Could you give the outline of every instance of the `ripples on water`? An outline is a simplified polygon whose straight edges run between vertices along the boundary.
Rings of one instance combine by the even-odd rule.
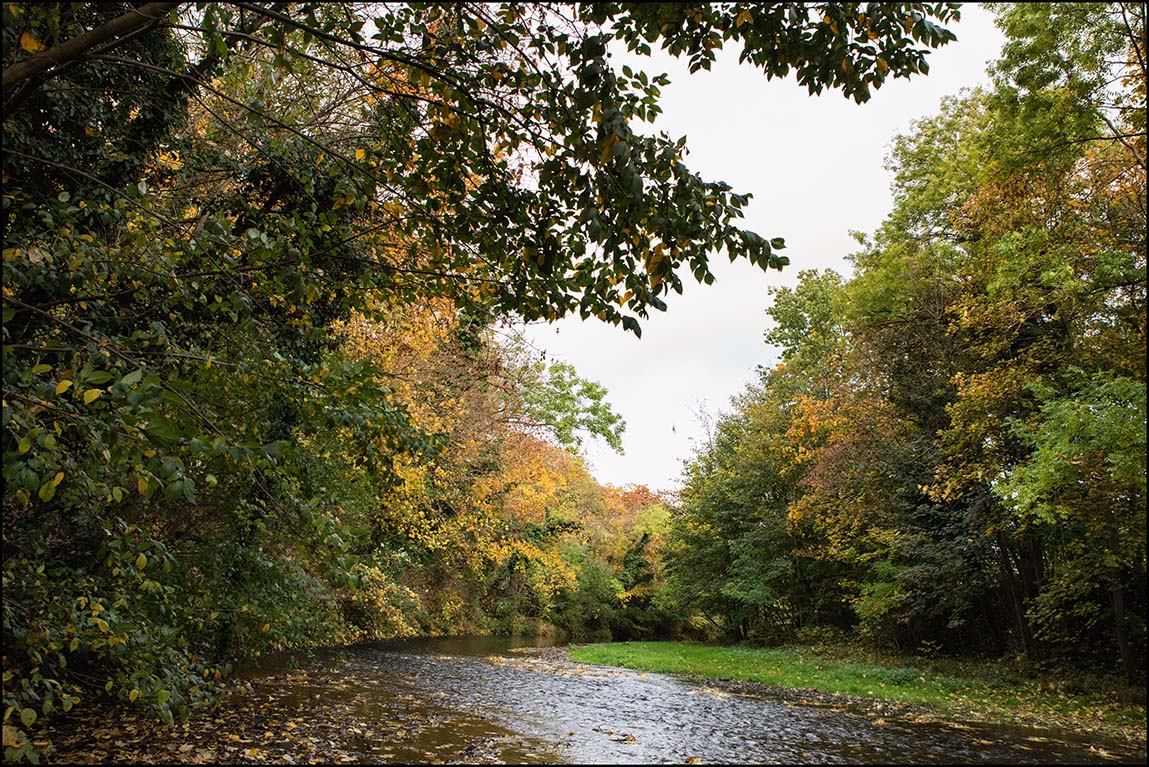
[[[873,718],[866,715],[725,692],[675,677],[549,661],[510,651],[511,641],[497,638],[454,638],[384,643],[315,656],[286,678],[277,673],[257,682],[254,696],[289,715],[292,708],[325,704],[325,716],[335,715],[350,723],[342,734],[345,748],[366,761],[418,762],[423,761],[535,763],[566,761],[578,763],[778,763],[1101,763],[1109,760],[1084,743],[1039,736],[1014,728],[964,728]],[[1109,752],[1123,761],[1137,762],[1136,754]]]

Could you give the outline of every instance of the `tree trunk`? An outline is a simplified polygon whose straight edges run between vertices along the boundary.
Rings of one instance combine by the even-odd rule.
[[[1114,612],[1115,632],[1123,668],[1127,682],[1132,687],[1136,685],[1136,676],[1137,668],[1125,625],[1124,598],[1119,580],[1114,578],[1111,590]]]
[[[1136,663],[1129,641],[1125,620],[1124,597],[1122,590],[1121,575],[1121,568],[1113,568],[1110,573],[1111,593],[1114,615],[1114,626],[1120,657],[1127,682],[1131,687],[1135,685],[1137,669]],[[1106,509],[1106,516],[1110,552],[1116,557],[1118,550],[1117,526],[1111,509]]]
[[[101,26],[9,66],[3,71],[2,78],[4,96],[3,119],[7,119],[39,83],[40,79],[50,70],[80,59],[98,46],[104,46],[105,52],[143,28],[160,22],[180,6],[180,2],[157,2],[134,8]]]
[[[1036,656],[1035,648],[1032,633],[1025,615],[1025,606],[1011,556],[1003,536],[999,534],[997,538],[999,550],[998,554],[999,564],[1007,592],[1010,598],[1022,645],[1023,652],[1027,660],[1033,660]]]

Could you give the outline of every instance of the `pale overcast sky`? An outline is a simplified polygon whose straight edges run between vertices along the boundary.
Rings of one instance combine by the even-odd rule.
[[[729,400],[755,378],[756,365],[774,365],[777,353],[764,342],[770,286],[795,286],[799,270],[828,267],[848,275],[846,256],[858,248],[848,231],[873,232],[891,208],[890,173],[883,168],[892,138],[909,130],[914,120],[936,114],[943,98],[988,81],[986,65],[997,57],[1003,38],[989,12],[975,4],[964,4],[960,23],[950,25],[959,39],[929,55],[930,75],[888,81],[865,105],[857,105],[835,91],[813,98],[792,79],[767,81],[758,69],[737,65],[736,52],[721,56],[711,71],[689,75],[685,62],[661,54],[646,60],[615,52],[615,65],[637,64],[651,75],[666,71],[672,83],[663,90],[663,112],[652,129],[688,138],[686,164],[707,180],[725,180],[738,192],[754,194],[746,212],[745,227],[767,237],[784,236],[791,264],[782,271],[765,273],[747,263],[713,260],[714,285],[699,285],[686,273],[683,295],[670,294],[667,313],[653,312],[643,324],[641,341],[618,327],[573,318],[526,327],[525,336],[551,359],[571,363],[582,376],[605,385],[613,408],[626,420],[623,456],[599,441],[583,450],[598,481],[612,485],[643,484],[662,491],[679,488],[683,462],[705,436],[697,414],[702,407],[713,416],[729,409]]]

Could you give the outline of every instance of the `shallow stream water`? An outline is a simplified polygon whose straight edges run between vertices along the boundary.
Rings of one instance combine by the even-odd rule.
[[[1143,761],[1145,755],[1064,735],[1003,727],[926,724],[821,706],[800,705],[764,696],[736,693],[686,678],[573,663],[515,649],[524,644],[499,637],[409,640],[315,653],[305,658],[280,659],[251,675],[252,691],[233,705],[251,710],[249,718],[274,746],[273,730],[287,722],[310,722],[322,736],[317,742],[335,743],[346,757],[365,762],[646,763],[1094,763]],[[306,742],[297,749],[284,755],[307,762]],[[325,731],[318,721],[331,723]]]

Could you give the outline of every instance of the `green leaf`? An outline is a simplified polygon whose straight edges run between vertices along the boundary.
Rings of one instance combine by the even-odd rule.
[[[180,437],[180,433],[176,424],[172,420],[162,416],[156,416],[147,424],[145,428],[150,437],[164,441],[177,441]]]
[[[181,497],[184,491],[183,480],[176,480],[167,484],[167,485],[164,489],[164,496],[167,501],[174,501]]]
[[[21,710],[20,716],[21,720],[25,727],[31,727],[37,719],[37,712],[33,709],[29,707],[26,707]]]

